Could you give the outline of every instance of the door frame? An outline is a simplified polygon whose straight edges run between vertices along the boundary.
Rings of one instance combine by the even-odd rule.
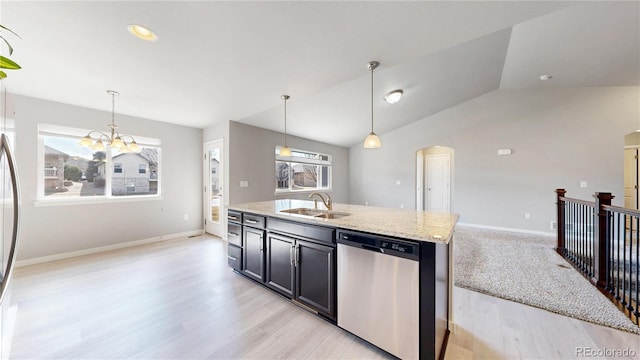
[[[203,228],[204,232],[226,239],[226,214],[224,205],[226,184],[224,182],[224,138],[220,138],[215,140],[203,143],[203,194]],[[218,175],[221,192],[220,201],[220,206],[218,228],[218,232],[209,232],[207,228],[207,224],[209,221],[211,211],[209,198],[210,188],[210,177],[208,153],[209,147],[213,146],[217,145],[220,150],[220,163]]]

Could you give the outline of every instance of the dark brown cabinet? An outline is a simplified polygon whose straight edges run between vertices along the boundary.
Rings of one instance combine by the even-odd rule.
[[[264,230],[244,227],[243,233],[244,241],[243,271],[247,275],[262,282],[264,281]]]
[[[298,258],[296,265],[295,299],[307,306],[335,320],[335,266],[335,248],[306,241],[298,240],[296,246],[296,251]]]
[[[336,288],[335,277],[335,247],[333,243],[334,230],[310,225],[303,225],[293,224],[270,218],[269,229],[267,236],[266,269],[266,285],[282,294],[331,319],[335,319]],[[308,238],[297,235],[302,233],[309,235],[316,235],[317,238]],[[278,231],[288,231],[288,233],[273,232]]]
[[[238,271],[242,271],[242,254],[243,246],[241,226],[242,220],[242,213],[230,210],[229,209],[227,217],[227,228],[228,252],[227,257],[229,266]]]
[[[264,252],[265,248],[265,230],[262,228],[265,222],[263,217],[255,216],[248,214],[244,214],[243,217],[242,236],[244,245],[243,260],[243,270],[244,274],[261,282],[264,282],[265,278],[265,256]],[[247,226],[249,225],[253,225],[257,227]]]
[[[281,293],[291,298],[294,298],[295,270],[295,239],[277,234],[269,233],[267,239],[267,256],[266,282],[268,286]]]

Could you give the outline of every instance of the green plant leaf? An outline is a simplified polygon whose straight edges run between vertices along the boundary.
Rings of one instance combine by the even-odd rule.
[[[7,75],[4,71],[0,71],[0,80],[1,80],[7,77]]]
[[[16,33],[10,29],[0,24],[0,28],[1,28],[10,32],[20,39],[22,38]]]
[[[14,70],[21,69],[21,66],[16,63],[10,59],[0,55],[0,68],[6,69],[10,69]]]
[[[9,43],[4,37],[0,35],[0,40],[1,38],[8,47],[9,53],[9,55],[12,55],[13,51],[13,48]]]

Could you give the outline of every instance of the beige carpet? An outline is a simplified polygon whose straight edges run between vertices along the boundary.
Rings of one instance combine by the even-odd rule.
[[[559,255],[555,251],[555,237],[458,227],[455,234],[454,273],[455,285],[472,290],[544,309],[555,313],[633,333],[640,334],[640,328],[634,324],[608,299]]]

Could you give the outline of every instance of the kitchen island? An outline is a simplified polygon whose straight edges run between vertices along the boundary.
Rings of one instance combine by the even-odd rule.
[[[228,208],[229,264],[234,270],[279,293],[292,301],[400,358],[436,359],[444,356],[448,336],[451,307],[453,236],[458,214],[342,204],[333,204],[330,211],[322,202],[284,199],[233,205]]]

